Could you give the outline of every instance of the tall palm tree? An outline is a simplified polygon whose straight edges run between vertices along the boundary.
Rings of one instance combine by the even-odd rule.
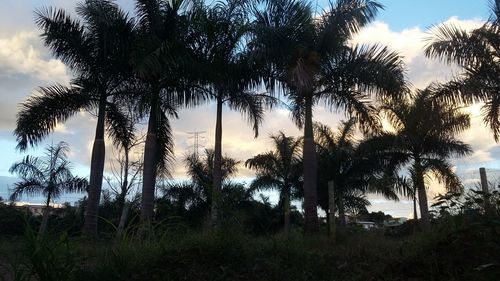
[[[57,84],[52,86],[40,88],[39,92],[23,103],[17,119],[16,135],[19,149],[25,150],[29,145],[33,146],[37,144],[56,127],[57,123],[63,122],[82,110],[97,110],[97,124],[91,159],[89,195],[85,215],[84,233],[95,234],[97,230],[97,214],[102,184],[105,154],[104,134],[106,126],[110,127],[108,131],[112,137],[119,137],[121,130],[115,125],[120,125],[126,119],[114,101],[124,93],[124,83],[128,78],[130,68],[127,57],[133,37],[132,31],[133,23],[112,1],[97,1],[87,0],[77,5],[76,11],[83,21],[76,19],[63,10],[47,8],[36,11],[36,23],[43,31],[42,37],[46,46],[50,48],[55,56],[63,61],[76,76],[69,87]]]
[[[251,182],[250,189],[277,189],[280,193],[280,198],[283,206],[284,214],[284,232],[288,235],[290,228],[290,204],[292,191],[295,189],[297,190],[301,188],[301,184],[300,180],[302,176],[302,163],[300,155],[300,151],[301,139],[286,136],[282,131],[278,135],[270,136],[274,143],[274,150],[261,154],[256,155],[245,162],[246,167],[256,170],[256,178]]]
[[[478,101],[486,102],[483,106],[483,120],[485,124],[489,125],[497,142],[500,140],[500,98],[498,94],[500,90],[500,0],[494,0],[491,7],[492,14],[489,20],[482,26],[469,32],[451,24],[441,25],[431,30],[433,34],[425,50],[425,54],[429,57],[441,59],[449,64],[457,64],[462,68],[463,72],[450,81],[441,85],[438,94],[440,98],[450,102],[461,102],[468,104]]]
[[[209,99],[216,101],[216,114],[213,183],[213,196],[211,211],[212,224],[216,224],[219,216],[220,193],[222,186],[223,173],[222,164],[222,120],[223,106],[226,105],[231,109],[242,112],[253,126],[256,138],[258,134],[258,127],[262,123],[264,112],[264,105],[271,104],[275,101],[265,95],[257,94],[253,89],[259,79],[249,60],[249,55],[245,44],[249,30],[249,22],[244,0],[230,0],[225,2],[217,2],[211,6],[200,6],[195,20],[196,38],[192,46],[197,60],[199,80],[201,89]]]
[[[447,159],[451,157],[461,157],[471,153],[470,146],[457,139],[456,135],[468,128],[470,124],[469,115],[465,114],[456,106],[441,102],[433,98],[433,92],[429,89],[418,91],[412,100],[402,100],[390,102],[383,106],[381,110],[386,116],[393,128],[393,132],[386,132],[377,137],[379,142],[384,142],[395,157],[396,161],[402,166],[409,165],[413,184],[418,194],[421,217],[424,223],[429,222],[429,215],[425,179],[430,176],[435,176],[448,190],[458,190],[462,188],[460,180],[454,172],[451,164]]]
[[[254,38],[251,44],[255,59],[268,65],[267,72],[270,78],[265,80],[272,91],[275,87],[286,94],[292,103],[292,115],[298,126],[304,128],[304,146],[303,150],[304,172],[304,191],[305,227],[308,232],[318,231],[316,182],[317,184],[317,164],[313,128],[313,107],[322,101],[331,111],[343,111],[358,118],[362,126],[367,127],[375,125],[374,111],[370,103],[371,94],[383,95],[398,94],[404,86],[404,80],[402,63],[398,55],[381,46],[351,46],[350,41],[355,33],[372,21],[382,6],[377,2],[368,0],[341,0],[330,2],[330,6],[319,15],[314,14],[310,2],[294,0],[264,0],[264,5],[258,4],[255,9]]]
[[[370,139],[357,140],[355,135],[356,119],[353,118],[341,124],[337,132],[332,131],[328,126],[320,124],[315,125],[316,143],[317,141],[319,164],[318,175],[319,183],[318,187],[319,199],[319,206],[326,211],[329,212],[328,201],[328,182],[333,182],[335,193],[335,204],[338,211],[341,224],[345,224],[346,220],[345,215],[348,210],[353,210],[358,211],[365,208],[370,203],[362,196],[368,193],[377,193],[382,195],[391,200],[399,200],[391,185],[386,184],[388,181],[386,170],[391,156],[378,149],[376,142]]]
[[[45,206],[41,225],[39,231],[39,235],[45,234],[47,227],[50,211],[50,205],[53,200],[58,198],[62,193],[84,192],[88,186],[87,180],[83,178],[73,176],[70,170],[70,163],[67,159],[67,155],[69,148],[66,143],[61,142],[56,145],[47,147],[44,157],[38,157],[26,156],[22,161],[14,163],[9,170],[10,173],[15,173],[21,177],[21,181],[15,184],[10,200],[15,200],[24,194],[31,196],[42,195],[46,197]]]
[[[173,141],[169,119],[171,117],[177,118],[177,110],[179,106],[194,101],[185,87],[186,78],[190,72],[185,69],[189,64],[189,50],[186,43],[189,39],[189,33],[188,29],[193,10],[193,2],[188,0],[175,0],[171,1],[155,0],[136,0],[137,28],[138,38],[133,55],[133,63],[135,72],[138,78],[139,89],[142,93],[138,99],[139,111],[144,115],[149,115],[144,152],[143,180],[141,208],[141,217],[143,221],[148,222],[153,218],[153,208],[156,179],[159,172],[168,177],[168,168],[173,162]]]

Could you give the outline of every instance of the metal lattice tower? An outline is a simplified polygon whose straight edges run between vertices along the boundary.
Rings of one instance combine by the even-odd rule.
[[[207,132],[205,131],[196,131],[192,132],[187,132],[187,134],[192,135],[188,138],[191,139],[193,139],[193,145],[189,146],[189,148],[193,147],[193,153],[196,158],[198,158],[199,154],[199,149],[200,147],[204,147],[204,145],[200,143],[200,139],[203,140],[204,138],[203,134]]]

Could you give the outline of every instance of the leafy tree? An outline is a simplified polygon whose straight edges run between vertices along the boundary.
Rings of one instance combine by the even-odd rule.
[[[88,186],[87,180],[83,178],[73,176],[70,170],[70,163],[67,159],[67,155],[69,148],[66,143],[60,142],[58,145],[47,147],[43,157],[26,156],[22,161],[14,163],[11,167],[9,171],[18,175],[22,180],[14,185],[13,192],[11,196],[11,200],[15,200],[24,194],[30,196],[42,195],[46,197],[45,206],[43,213],[43,217],[39,232],[39,235],[44,235],[47,228],[51,202],[65,192],[84,192]]]
[[[500,55],[499,51],[500,43],[500,0],[493,0],[492,5],[492,17],[482,26],[469,32],[451,24],[442,25],[432,29],[433,37],[429,38],[429,42],[424,51],[428,57],[438,58],[450,64],[457,64],[462,67],[463,73],[459,74],[451,81],[440,85],[438,96],[447,102],[453,103],[460,102],[470,104],[479,101],[484,102],[483,109],[483,122],[490,126],[496,141],[500,140],[500,98],[498,94],[500,87]]]
[[[195,39],[192,46],[197,60],[198,72],[200,85],[205,96],[216,102],[215,146],[214,151],[213,182],[211,213],[212,224],[216,224],[219,216],[220,208],[219,204],[223,178],[222,135],[222,124],[223,106],[227,105],[230,109],[243,113],[253,126],[256,138],[258,134],[258,127],[263,122],[264,105],[271,104],[275,101],[265,95],[255,93],[254,88],[258,80],[257,72],[250,63],[250,54],[245,45],[249,32],[249,22],[246,10],[245,1],[237,0],[231,0],[224,2],[220,1],[210,6],[199,6],[197,15],[195,19]]]
[[[284,217],[284,230],[288,235],[290,228],[290,207],[291,195],[297,193],[297,190],[301,189],[302,165],[300,154],[301,139],[296,139],[286,136],[282,131],[278,135],[270,136],[274,144],[274,150],[261,154],[259,154],[247,160],[245,164],[248,168],[256,170],[256,177],[252,182],[250,186],[251,190],[273,189],[278,190],[280,194],[280,204],[283,205]]]
[[[382,112],[386,115],[394,131],[386,132],[377,138],[378,143],[385,143],[387,150],[391,152],[395,158],[394,162],[401,166],[409,165],[412,183],[418,194],[421,216],[424,223],[428,223],[429,217],[425,180],[433,176],[449,190],[460,190],[462,186],[460,180],[453,171],[453,167],[447,159],[451,157],[461,157],[471,153],[470,146],[457,139],[456,135],[468,128],[470,124],[469,116],[455,106],[440,102],[432,97],[432,93],[430,89],[417,92],[412,100],[402,100],[390,102],[382,107]]]
[[[114,139],[122,139],[126,118],[116,100],[124,94],[124,85],[128,78],[130,68],[127,57],[133,37],[132,31],[133,23],[112,1],[97,1],[87,0],[76,6],[76,11],[83,21],[76,19],[63,10],[48,8],[41,9],[36,12],[36,22],[43,32],[42,37],[45,43],[52,51],[56,58],[61,59],[75,75],[69,87],[58,84],[40,88],[37,94],[30,97],[22,104],[17,121],[16,133],[19,149],[24,150],[37,144],[53,130],[57,124],[65,121],[82,110],[97,110],[97,124],[91,159],[89,195],[85,219],[84,232],[92,235],[97,233],[97,214],[102,184],[105,154],[104,136],[106,127],[109,135]]]
[[[320,124],[315,125],[315,131],[318,151],[319,173],[319,183],[318,187],[319,201],[319,206],[327,212],[329,208],[328,203],[328,181],[334,183],[335,204],[339,214],[339,219],[342,224],[346,223],[345,215],[347,211],[354,212],[365,211],[370,202],[365,197],[365,193],[380,193],[389,199],[399,200],[388,179],[386,171],[390,160],[390,155],[383,152],[374,140],[370,139],[358,140],[355,135],[356,119],[353,118],[341,124],[337,132],[332,131],[328,126]]]
[[[313,107],[322,101],[331,111],[342,111],[357,117],[361,125],[366,128],[375,125],[374,110],[370,103],[371,94],[383,95],[398,94],[404,86],[403,67],[399,56],[382,46],[352,46],[350,41],[355,33],[373,20],[381,6],[378,2],[366,0],[338,0],[317,16],[313,12],[310,2],[293,0],[265,0],[263,4],[256,5],[255,22],[253,26],[254,38],[251,42],[251,48],[257,61],[267,65],[268,78],[265,83],[272,90],[285,93],[292,105],[292,116],[298,126],[304,129],[304,146],[303,150],[305,229],[309,232],[318,231],[317,202],[317,163],[313,129]]]

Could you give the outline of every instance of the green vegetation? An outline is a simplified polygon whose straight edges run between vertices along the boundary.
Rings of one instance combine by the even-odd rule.
[[[431,229],[415,234],[404,234],[405,229],[414,227],[412,221],[400,227],[398,236],[387,236],[380,230],[367,231],[356,227],[339,228],[337,244],[332,244],[326,236],[306,238],[295,230],[286,237],[278,234],[256,236],[237,228],[226,226],[225,231],[204,234],[164,222],[156,227],[156,239],[146,241],[139,239],[131,228],[121,240],[110,243],[105,239],[88,243],[76,238],[70,238],[62,232],[54,231],[42,239],[37,239],[35,234],[28,229],[23,237],[0,239],[0,249],[4,254],[0,259],[1,268],[12,276],[18,276],[13,280],[26,280],[21,276],[32,276],[37,280],[260,280],[405,280],[413,278],[417,280],[492,280],[500,273],[498,252],[500,248],[500,230],[498,205],[495,205],[497,214],[491,217],[480,215],[483,209],[465,210],[458,207],[441,211],[442,216],[432,222]],[[476,200],[484,195],[478,194]]]

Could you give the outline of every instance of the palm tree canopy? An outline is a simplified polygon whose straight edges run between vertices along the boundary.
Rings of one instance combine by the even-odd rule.
[[[205,207],[209,206],[212,199],[213,178],[214,160],[214,149],[205,149],[204,154],[201,158],[197,154],[192,154],[185,158],[187,173],[190,177],[189,181],[180,183],[176,182],[170,183],[162,187],[163,194],[172,201],[176,201],[181,206],[186,206],[192,204]],[[226,156],[222,158],[222,176],[223,182],[222,195],[226,190],[230,190],[225,193],[231,193],[231,190],[239,189],[240,185],[232,182],[231,178],[237,174],[240,162],[230,157]]]
[[[376,140],[385,145],[393,154],[395,163],[402,166],[413,163],[418,162],[419,168],[423,173],[430,172],[449,189],[461,188],[461,183],[453,171],[452,166],[447,159],[451,157],[461,157],[472,153],[470,146],[457,139],[456,135],[470,127],[470,118],[457,107],[433,98],[433,93],[430,88],[417,92],[412,101],[404,100],[391,102],[383,106],[381,110],[392,126],[394,131],[381,134]]]
[[[205,149],[203,158],[199,158],[196,154],[189,155],[186,159],[186,166],[188,171],[188,175],[190,176],[192,181],[197,184],[203,186],[211,187],[213,183],[214,155],[214,149]],[[226,156],[222,158],[222,178],[224,182],[230,181],[230,178],[237,174],[238,170],[237,166],[241,163],[240,162],[230,157]]]
[[[132,61],[135,71],[139,78],[161,89],[168,89],[169,91],[182,92],[187,82],[185,78],[189,76],[190,72],[196,69],[192,65],[191,51],[189,48],[189,42],[193,41],[192,23],[195,12],[196,1],[186,0],[163,1],[153,0],[136,0],[136,15],[137,19],[136,28],[137,40],[135,44],[132,57]],[[177,101],[182,104],[185,100],[186,96],[179,94]],[[188,90],[182,94],[189,94]]]
[[[124,84],[132,72],[127,56],[131,49],[131,43],[134,37],[133,30],[134,23],[116,4],[109,1],[101,1],[87,0],[77,6],[76,11],[82,21],[75,19],[63,10],[44,8],[36,11],[36,23],[43,31],[42,38],[57,59],[61,59],[75,75],[69,86],[57,85],[40,88],[36,94],[30,97],[22,105],[18,115],[15,133],[17,137],[19,149],[24,150],[30,145],[35,146],[54,129],[58,123],[64,122],[69,118],[82,110],[95,110],[102,102],[110,112],[106,117],[110,129],[108,133],[113,137],[123,136],[117,131],[122,129],[115,126],[121,122],[123,113],[114,105],[117,98],[129,94]]]
[[[355,135],[356,119],[352,118],[342,124],[336,132],[332,131],[328,126],[317,123],[315,129],[318,153],[319,169],[319,182],[318,186],[319,204],[324,210],[328,210],[328,182],[332,181],[334,184],[336,203],[345,205],[341,207],[353,210],[361,210],[365,208],[353,208],[369,205],[369,203],[364,196],[365,193],[377,193],[393,200],[399,200],[391,185],[387,185],[388,180],[386,173],[389,164],[390,156],[380,149],[376,141],[369,139],[360,140]],[[364,205],[360,205],[360,203],[368,203]]]
[[[468,104],[479,101],[485,102],[483,109],[483,121],[490,126],[496,141],[500,139],[500,99],[498,94],[500,90],[500,23],[499,19],[500,11],[500,1],[496,0],[492,2],[492,16],[484,25],[471,31],[466,31],[455,25],[451,24],[441,25],[431,29],[432,35],[425,50],[426,56],[440,59],[449,64],[454,63],[462,67],[463,71],[449,82],[439,85],[438,97],[450,103],[462,102]]]
[[[42,195],[51,199],[55,199],[65,192],[84,192],[88,185],[87,180],[83,178],[73,176],[70,170],[70,163],[67,159],[67,155],[69,148],[66,143],[60,142],[58,145],[47,147],[44,157],[38,157],[26,156],[22,161],[14,163],[9,170],[10,173],[14,173],[21,177],[21,181],[15,184],[10,200],[15,200],[23,194],[30,196]]]
[[[376,1],[354,0],[340,0],[333,3],[318,17],[314,17],[310,2],[286,0],[266,0],[262,9],[258,4],[254,9],[256,21],[253,25],[254,37],[250,44],[255,60],[267,62],[269,78],[266,83],[272,90],[277,86],[289,96],[292,104],[293,117],[299,126],[303,125],[304,111],[304,98],[310,96],[315,104],[322,101],[330,110],[339,110],[358,117],[360,124],[374,124],[374,110],[370,103],[371,94],[398,95],[405,89],[402,61],[397,54],[382,46],[353,46],[348,42],[356,32],[373,20],[381,6]]]
[[[256,171],[256,177],[251,183],[250,188],[254,190],[275,189],[282,193],[285,188],[290,188],[293,194],[300,193],[302,172],[302,162],[300,154],[302,141],[301,138],[296,139],[285,135],[282,131],[279,134],[271,136],[274,146],[274,150],[265,153],[259,154],[249,159],[245,162],[245,166]]]
[[[251,54],[247,47],[247,42],[250,35],[250,22],[247,11],[246,1],[236,0],[231,0],[226,2],[219,1],[209,7],[202,4],[198,6],[196,15],[193,20],[194,26],[193,41],[191,47],[194,51],[196,60],[194,64],[198,67],[193,72],[197,78],[200,90],[208,100],[215,100],[227,105],[230,109],[241,112],[252,126],[256,137],[258,134],[258,128],[263,121],[264,107],[271,107],[275,104],[276,100],[264,94],[257,94],[256,89],[259,85],[260,79],[257,65],[253,64],[250,58]]]

